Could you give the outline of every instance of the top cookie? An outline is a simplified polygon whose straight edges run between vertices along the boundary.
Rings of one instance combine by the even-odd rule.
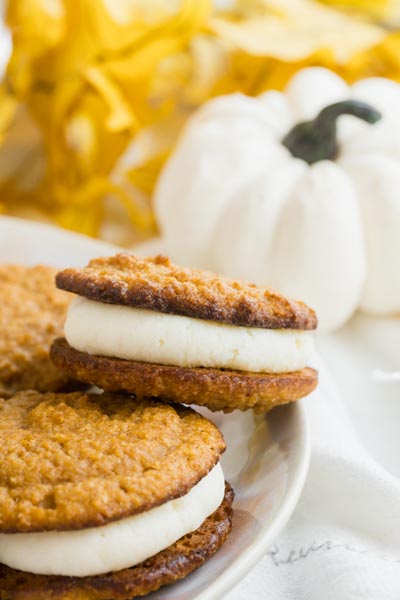
[[[66,394],[42,394],[30,391],[17,394],[8,400],[0,399],[0,532],[26,532],[50,530],[70,530],[102,525],[147,510],[187,493],[218,461],[225,447],[222,435],[212,423],[192,410],[181,406],[171,406],[155,400],[133,400],[130,396],[112,394],[94,395],[78,393]]]
[[[49,348],[52,341],[62,333],[66,310],[72,296],[56,289],[54,281],[56,269],[44,266],[27,267],[20,265],[0,265],[0,396],[4,397],[24,389],[36,389],[42,391],[55,391],[67,383],[68,378],[56,368],[49,357]]]
[[[314,311],[301,302],[285,298],[275,291],[216,275],[210,272],[176,266],[168,258],[161,256],[146,258],[124,253],[110,257],[93,259],[85,269],[70,268],[57,273],[56,282],[58,287],[96,301],[131,306],[161,312],[226,323],[241,326],[275,329],[316,329],[317,319]]]

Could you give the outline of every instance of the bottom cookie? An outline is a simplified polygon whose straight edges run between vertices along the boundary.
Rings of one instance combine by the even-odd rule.
[[[234,496],[232,488],[226,483],[224,499],[218,509],[195,531],[186,535],[170,546],[149,559],[131,568],[116,572],[96,576],[79,578],[75,577],[37,575],[15,570],[0,564],[0,600],[43,600],[48,597],[54,600],[130,600],[136,597],[146,595],[186,576],[205,562],[222,546],[231,530],[232,524],[232,504]]]
[[[314,369],[308,368],[288,373],[254,373],[211,368],[188,368],[149,363],[87,354],[74,349],[62,338],[55,340],[51,348],[51,356],[56,366],[73,378],[84,382],[97,385],[107,391],[125,391],[140,397],[157,397],[167,401],[207,406],[211,410],[229,412],[235,409],[245,410],[252,409],[257,413],[267,412],[275,406],[297,400],[311,393],[317,385],[318,375]]]

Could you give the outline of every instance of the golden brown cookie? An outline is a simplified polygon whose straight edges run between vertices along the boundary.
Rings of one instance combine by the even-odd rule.
[[[127,395],[63,394],[20,392],[7,401],[0,399],[0,532],[5,533],[79,529],[104,525],[110,522],[148,510],[187,493],[218,462],[225,445],[222,435],[210,421],[186,407],[169,405],[155,400],[134,400]]]
[[[85,297],[94,301],[131,306],[160,312],[216,321],[241,326],[275,329],[289,328],[294,329],[316,329],[317,321],[314,311],[303,303],[286,298],[275,291],[219,276],[209,272],[176,266],[166,257],[143,258],[129,254],[118,254],[112,257],[93,259],[86,268],[72,268],[64,270],[57,274],[56,281],[59,288]]]
[[[92,260],[87,267],[79,269],[67,269],[56,275],[57,286],[99,303],[118,305],[228,324],[239,327],[270,329],[314,329],[317,324],[315,313],[303,303],[290,300],[271,290],[218,276],[209,272],[175,266],[166,257],[142,258],[127,254],[117,254],[116,256]],[[310,393],[317,385],[317,373],[312,369],[306,368],[289,373],[252,373],[250,363],[248,372],[219,368],[188,367],[181,365],[170,366],[133,360],[123,360],[116,356],[102,356],[81,352],[59,339],[53,344],[51,355],[56,365],[70,375],[108,390],[131,392],[138,398],[149,395],[156,396],[168,401],[204,405],[214,410],[253,409],[257,412],[265,412],[277,405],[296,400]],[[129,342],[134,349],[135,337],[133,330]],[[225,335],[221,328],[221,339]],[[233,352],[241,351],[233,347]]]
[[[232,524],[232,511],[233,491],[227,484],[223,502],[217,510],[205,520],[197,530],[185,536],[153,557],[134,567],[117,572],[85,578],[36,575],[20,572],[0,564],[0,600],[43,600],[48,597],[54,600],[126,600],[147,594],[182,578],[200,566],[218,550],[229,534]]]
[[[257,413],[266,412],[275,406],[296,400],[312,392],[317,385],[318,377],[314,369],[308,368],[289,373],[253,373],[221,369],[177,367],[92,355],[71,348],[65,339],[57,339],[51,349],[51,356],[56,365],[70,376],[86,383],[95,384],[108,391],[128,391],[139,397],[151,395],[174,402],[207,406],[211,410],[229,412],[235,409],[245,410],[251,408]]]
[[[55,391],[67,384],[68,378],[57,369],[49,358],[49,348],[53,339],[61,335],[67,307],[71,299],[71,295],[56,289],[54,281],[56,270],[50,267],[43,266],[27,267],[19,265],[0,265],[0,396],[4,397],[24,389],[36,389],[40,391]]]

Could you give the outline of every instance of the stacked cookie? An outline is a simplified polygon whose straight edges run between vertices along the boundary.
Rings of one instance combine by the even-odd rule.
[[[314,312],[303,303],[290,300],[271,290],[217,276],[208,272],[174,266],[166,257],[144,258],[124,254],[92,260],[87,268],[64,270],[56,276],[57,287],[78,295],[69,308],[65,328],[65,339],[59,339],[52,346],[51,355],[55,364],[72,378],[99,386],[105,390],[130,392],[138,396],[156,396],[168,401],[204,405],[213,410],[253,409],[257,412],[266,412],[276,405],[296,400],[310,393],[317,385],[317,372],[307,366],[313,349],[313,341],[308,331],[316,328],[317,320]]]
[[[163,257],[144,259],[123,253],[113,257],[94,260],[84,269],[68,269],[57,274],[57,286],[78,296],[68,307],[64,337],[54,341],[50,354],[62,377],[103,388],[103,393],[43,393],[24,390],[0,402],[0,600],[126,600],[149,593],[190,573],[218,550],[231,531],[233,491],[225,481],[219,460],[225,448],[223,437],[213,423],[183,404],[197,404],[228,412],[237,408],[264,412],[278,404],[293,401],[309,393],[316,386],[317,373],[306,365],[313,346],[307,331],[316,327],[315,313],[303,304],[286,299],[276,293],[199,271],[176,267]]]
[[[8,400],[0,400],[0,438],[2,442],[0,457],[0,599],[5,600],[43,600],[47,598],[61,600],[126,600],[148,593],[185,576],[216,552],[230,532],[233,492],[225,483],[219,460],[225,446],[222,436],[214,425],[190,409],[150,400],[135,401],[130,396],[81,394],[43,394],[25,391]]]

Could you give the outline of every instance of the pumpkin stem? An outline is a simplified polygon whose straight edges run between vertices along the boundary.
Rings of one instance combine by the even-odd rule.
[[[342,115],[351,115],[363,120],[371,124],[376,123],[382,116],[380,112],[368,104],[360,101],[352,100],[347,100],[332,104],[322,109],[315,119],[296,124],[282,140],[282,143],[291,153],[294,157],[304,159],[309,165],[321,160],[333,160],[338,156],[339,150],[339,146],[336,137],[336,120]]]

